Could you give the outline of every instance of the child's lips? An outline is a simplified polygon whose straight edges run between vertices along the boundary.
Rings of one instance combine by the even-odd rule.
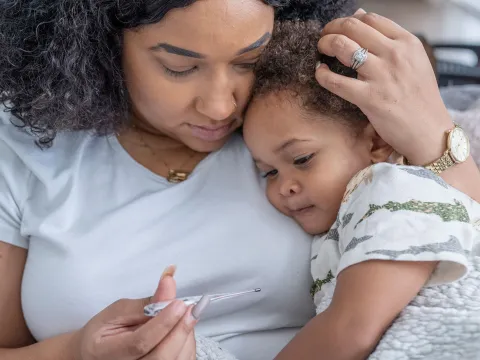
[[[290,209],[291,216],[296,217],[307,215],[313,211],[315,207],[314,205],[307,205],[309,206],[305,206],[294,208],[295,209]]]

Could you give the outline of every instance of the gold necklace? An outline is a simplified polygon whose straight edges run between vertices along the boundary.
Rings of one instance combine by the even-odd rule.
[[[195,156],[195,151],[182,163],[178,169],[171,168],[166,162],[163,158],[159,157],[157,153],[154,148],[149,145],[145,140],[143,135],[136,126],[132,126],[138,135],[143,148],[144,147],[147,148],[155,158],[160,160],[164,165],[167,170],[167,181],[171,183],[179,183],[185,181],[190,175],[192,171],[180,170]]]

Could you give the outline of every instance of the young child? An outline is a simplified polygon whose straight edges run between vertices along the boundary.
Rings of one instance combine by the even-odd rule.
[[[247,111],[243,131],[245,140],[260,171],[266,179],[266,193],[271,203],[281,212],[297,221],[304,230],[315,236],[312,251],[311,269],[314,280],[312,291],[319,315],[306,327],[316,326],[316,344],[322,359],[364,359],[370,354],[393,321],[423,287],[453,283],[467,274],[471,258],[478,249],[478,231],[474,224],[480,217],[479,205],[425,168],[393,164],[393,149],[379,137],[366,117],[358,108],[320,87],[313,76],[318,59],[329,64],[331,70],[353,77],[354,72],[334,59],[318,55],[316,46],[321,28],[317,22],[290,22],[277,24],[274,36],[258,64],[256,81],[251,105]],[[293,341],[308,346],[311,342],[301,334]],[[296,346],[294,355],[300,359],[304,357]]]

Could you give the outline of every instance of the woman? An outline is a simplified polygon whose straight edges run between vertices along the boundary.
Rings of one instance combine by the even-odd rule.
[[[192,329],[198,320],[181,304],[175,303],[150,322],[141,313],[145,303],[175,297],[171,268],[167,269],[153,298],[149,298],[161,271],[167,264],[178,264],[179,296],[263,288],[260,294],[240,298],[205,310],[196,331],[216,339],[240,359],[272,359],[312,316],[309,267],[310,240],[297,226],[270,208],[249,155],[235,130],[239,128],[253,78],[252,68],[271,36],[275,9],[279,19],[310,14],[330,19],[341,14],[339,2],[295,1],[283,9],[280,1],[238,0],[174,1],[63,1],[43,2],[10,0],[0,6],[0,64],[0,94],[10,112],[3,114],[0,136],[2,159],[0,166],[0,295],[0,358],[5,359],[190,359],[195,356]],[[359,13],[355,17],[333,21],[327,26],[319,44],[320,50],[347,63],[358,46],[376,49],[366,62],[375,69],[352,83],[320,66],[316,74],[321,85],[355,103],[367,114],[381,136],[415,164],[427,164],[444,153],[444,133],[452,123],[438,93],[435,80],[421,46],[409,33],[381,17]],[[480,199],[478,171],[471,160],[444,173],[444,179],[471,196]],[[315,356],[315,319],[300,332],[280,356],[291,359],[300,347],[306,358]],[[96,137],[91,131],[109,136]]]

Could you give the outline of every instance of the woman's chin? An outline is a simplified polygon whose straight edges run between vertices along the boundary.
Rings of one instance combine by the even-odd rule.
[[[196,142],[191,144],[191,145],[187,144],[191,149],[200,153],[209,153],[217,151],[221,149],[227,142],[230,137],[227,137],[227,138],[213,142],[207,142],[209,143],[201,142]]]
[[[183,143],[190,148],[195,151],[203,153],[208,153],[213,152],[219,150],[227,143],[234,133],[235,129],[233,129],[227,133],[222,137],[210,139],[202,137],[192,136],[184,137],[182,140]]]
[[[217,151],[221,149],[228,141],[233,134],[229,134],[223,138],[212,141],[207,141],[193,137],[190,137],[181,139],[182,142],[191,149],[197,152],[202,153],[209,153]]]

